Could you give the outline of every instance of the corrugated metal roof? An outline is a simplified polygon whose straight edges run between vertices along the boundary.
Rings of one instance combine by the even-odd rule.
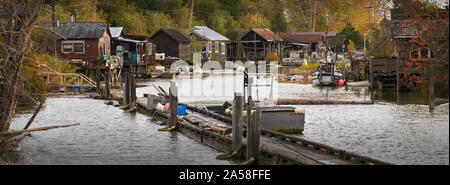
[[[189,43],[192,41],[183,35],[184,34],[179,33],[176,29],[170,28],[162,28],[154,34],[151,38],[153,39],[155,36],[161,32],[165,33],[170,37],[176,41],[180,43]]]
[[[123,31],[123,27],[112,27],[108,28],[110,29],[111,36],[112,38],[116,38],[120,36]]]
[[[138,40],[130,39],[119,37],[118,36],[117,40],[126,42],[139,43],[144,43],[147,41],[142,41]]]
[[[59,28],[62,35],[68,39],[82,39],[97,38],[101,38],[103,35],[106,30],[107,32],[107,23],[103,22],[71,22],[67,23],[60,23],[58,28]]]
[[[205,26],[195,26],[188,32],[191,34],[195,34],[207,40],[214,41],[228,41],[230,40],[226,37],[209,28]]]

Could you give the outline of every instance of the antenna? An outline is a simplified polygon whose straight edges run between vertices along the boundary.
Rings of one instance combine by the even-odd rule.
[[[327,10],[326,12],[326,24],[327,28],[326,33],[326,52],[325,59],[327,65],[328,63],[328,57],[327,59],[328,55],[328,18],[329,16]]]

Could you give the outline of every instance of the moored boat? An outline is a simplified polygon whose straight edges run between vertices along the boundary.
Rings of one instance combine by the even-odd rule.
[[[340,71],[336,66],[336,65],[335,61],[331,61],[329,62],[321,62],[319,66],[316,70],[312,76],[312,81],[313,85],[320,86],[327,86],[336,85],[338,81],[342,79],[342,75]]]

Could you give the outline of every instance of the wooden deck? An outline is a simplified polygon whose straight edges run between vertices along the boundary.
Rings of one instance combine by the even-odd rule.
[[[362,164],[381,165],[387,165],[388,163],[367,157],[355,154],[301,138],[297,136],[288,135],[269,130],[261,129],[260,146],[261,164],[290,164],[313,165],[358,165]],[[178,119],[179,127],[178,131],[200,142],[210,146],[222,152],[231,152],[231,147],[232,139],[231,134],[225,135],[199,126],[203,122],[207,122],[215,124],[219,124],[231,125],[231,118],[209,111],[202,110],[196,107],[186,105],[188,109],[187,113],[199,119],[192,123],[185,119]],[[159,116],[163,119],[167,119],[169,115],[147,109],[147,98],[139,98],[137,102],[139,110]],[[243,145],[244,151],[247,145],[246,138],[245,124],[244,129]],[[245,158],[245,152],[242,152],[242,158]]]

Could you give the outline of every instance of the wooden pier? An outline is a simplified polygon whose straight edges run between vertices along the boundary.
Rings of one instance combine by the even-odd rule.
[[[289,135],[266,129],[260,128],[258,124],[258,114],[253,113],[253,116],[247,117],[247,121],[236,117],[233,119],[217,113],[181,103],[178,105],[185,105],[188,110],[187,112],[190,117],[195,117],[198,119],[182,119],[178,118],[176,122],[176,130],[191,138],[225,153],[230,154],[234,159],[247,160],[247,164],[269,164],[273,165],[286,164],[313,165],[389,165],[389,163],[368,157],[363,156],[332,147],[327,145],[308,140],[294,135]],[[162,113],[154,110],[147,105],[147,97],[137,98],[138,111],[156,116],[165,120],[169,120],[169,114]],[[211,123],[219,125],[227,125],[235,129],[230,136],[223,133],[213,131],[211,128],[205,128],[201,126],[204,123]],[[242,120],[242,131],[236,128],[240,125],[233,125],[233,120],[237,121]],[[249,112],[258,112],[258,107],[251,107]],[[236,102],[243,101],[236,98]],[[235,135],[236,133],[240,136]]]

